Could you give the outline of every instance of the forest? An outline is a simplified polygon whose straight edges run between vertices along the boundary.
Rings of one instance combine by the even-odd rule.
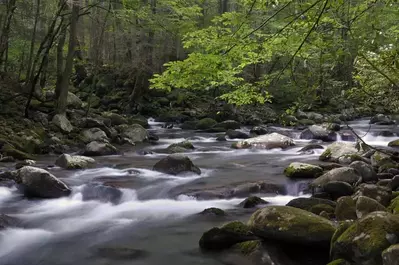
[[[188,264],[227,265],[398,265],[399,255],[399,73],[399,1],[392,0],[0,0],[0,265],[65,265]]]

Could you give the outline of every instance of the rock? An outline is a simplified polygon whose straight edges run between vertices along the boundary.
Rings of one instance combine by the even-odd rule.
[[[330,181],[322,187],[324,191],[330,195],[333,200],[336,200],[341,197],[345,196],[349,196],[353,194],[354,192],[353,187],[349,184],[345,182],[339,181]]]
[[[98,128],[89,128],[91,129],[84,130],[82,133],[82,138],[83,140],[86,144],[95,141],[108,143],[109,141],[109,140],[106,133],[105,132]]]
[[[95,200],[107,203],[112,202],[110,203],[116,204],[120,203],[121,199],[123,195],[122,191],[117,188],[109,186],[98,184],[88,183],[90,184],[86,184],[82,190],[82,199],[85,201]]]
[[[332,132],[321,126],[316,125],[312,125],[307,129],[302,132],[300,136],[300,139],[309,139],[307,140],[315,139],[324,141],[329,142],[334,141],[337,139],[336,134],[335,132]]]
[[[200,215],[211,216],[226,216],[226,215],[225,211],[221,210],[222,209],[211,207],[213,208],[208,208],[203,211],[200,213],[199,213]]]
[[[359,196],[356,203],[356,214],[359,219],[365,216],[370,213],[378,211],[385,211],[387,210],[385,207],[375,200],[371,198],[363,196]]]
[[[386,207],[388,206],[391,200],[392,192],[390,188],[382,186],[380,186],[372,184],[361,184],[360,187],[359,185],[355,194],[355,198],[359,198],[361,196],[365,196],[371,198],[375,200],[381,204]]]
[[[399,257],[399,244],[397,244],[390,246],[390,247],[383,251],[382,256],[383,261],[383,265],[398,265]]]
[[[392,179],[394,176],[393,174],[387,173],[377,173],[377,178],[380,180],[388,179]]]
[[[398,189],[399,187],[399,175],[395,176],[392,179],[391,184],[390,182],[390,187],[393,191]]]
[[[69,187],[46,170],[30,166],[26,166],[19,169],[12,173],[14,177],[14,181],[19,185],[25,195],[29,197],[50,198],[57,198],[70,195],[71,191]]]
[[[201,169],[196,166],[193,163],[187,156],[173,155],[169,155],[168,157],[164,158],[158,162],[154,165],[153,170],[172,175],[177,175],[181,173],[188,172],[192,172],[199,175],[201,174]]]
[[[120,133],[122,138],[126,138],[130,139],[133,143],[142,142],[149,139],[149,135],[147,131],[147,130],[140,125],[136,124],[129,125],[123,124],[125,125],[120,125],[116,128]]]
[[[103,115],[103,117],[110,119],[112,126],[117,126],[121,125],[128,124],[128,119],[124,117],[123,116],[116,113],[110,112],[105,112],[101,114]]]
[[[83,155],[86,156],[99,156],[114,155],[118,153],[117,148],[112,145],[108,143],[102,143],[95,141],[93,141],[86,145],[84,152],[83,150]]]
[[[387,173],[392,174],[394,176],[399,175],[399,169],[395,168],[391,168],[387,170]]]
[[[351,265],[350,263],[343,259],[338,259],[336,260],[335,260],[327,264],[328,265]]]
[[[343,132],[339,133],[340,136],[342,141],[352,142],[356,142],[357,138],[353,133],[347,132]]]
[[[68,92],[67,99],[67,105],[68,107],[77,108],[81,108],[83,103],[81,99],[80,101],[80,98],[71,92]]]
[[[312,181],[311,186],[316,187],[321,187],[332,181],[338,181],[345,182],[351,185],[353,185],[359,181],[360,180],[360,176],[356,173],[354,169],[349,167],[343,167],[339,168],[333,169],[324,174],[316,179]]]
[[[363,181],[366,182],[373,182],[378,180],[377,176],[372,166],[362,161],[355,161],[350,164],[349,167],[353,168],[356,172],[358,174],[361,176]]]
[[[331,131],[335,132],[340,131],[341,127],[339,123],[329,122],[331,123],[324,123],[323,122],[322,127],[329,131]]]
[[[392,180],[388,179],[381,179],[383,180],[379,180],[377,183],[377,186],[383,186],[391,188],[390,187],[390,185]]]
[[[248,134],[239,131],[233,130],[228,130],[226,133],[227,137],[231,139],[246,139],[250,138]]]
[[[1,163],[8,163],[15,162],[15,158],[11,156],[6,156],[2,157],[0,156],[1,157],[0,160]]]
[[[361,156],[357,154],[347,154],[338,158],[338,162],[339,164],[348,165],[352,163],[353,162],[358,161],[362,161],[366,163],[369,163],[369,161],[368,159]]]
[[[259,135],[264,135],[269,133],[269,131],[267,127],[263,126],[255,126],[250,130],[250,134]]]
[[[42,113],[44,112],[36,111],[35,111],[32,116],[32,119],[35,121],[40,123],[44,126],[48,126],[49,123],[48,118],[48,114]]]
[[[315,149],[324,149],[324,147],[318,144],[309,144],[307,145],[298,151],[299,152],[304,152]]]
[[[9,227],[14,227],[17,221],[16,219],[11,217],[4,214],[0,214],[0,231]]]
[[[320,167],[325,171],[329,171],[336,168],[341,168],[344,166],[337,163],[321,163],[317,165]]]
[[[244,224],[238,221],[234,221],[225,225],[220,228],[215,227],[204,233],[201,238],[199,242],[201,249],[208,250],[221,250],[229,248],[235,244],[243,242],[257,239],[251,232],[248,227]]]
[[[366,265],[377,264],[382,264],[381,252],[388,248],[391,245],[396,243],[399,236],[399,217],[386,212],[373,212],[353,224],[335,240],[332,240],[331,245],[331,257],[335,259],[344,258],[356,264],[362,264]]]
[[[399,197],[397,197],[395,198],[391,201],[389,206],[388,209],[390,212],[396,215],[397,214],[399,214]]]
[[[240,203],[239,206],[243,208],[253,208],[258,206],[259,205],[264,205],[268,204],[268,202],[256,196],[253,196],[249,197]]]
[[[380,167],[386,165],[391,165],[396,163],[390,158],[391,157],[387,154],[376,151],[371,157],[371,165],[375,167]]]
[[[323,173],[323,169],[321,167],[309,164],[302,163],[296,162],[292,162],[284,171],[284,173],[287,177],[292,178],[316,178],[322,174]]]
[[[399,139],[395,140],[394,140],[388,143],[388,146],[391,147],[399,147]]]
[[[240,123],[236,121],[232,120],[228,120],[221,122],[213,126],[217,128],[222,128],[226,130],[233,130],[240,129],[241,127]]]
[[[17,149],[13,146],[9,144],[4,144],[0,151],[0,153],[1,153],[5,156],[13,157],[14,159],[21,160],[32,160],[33,158],[32,156],[27,153],[24,152]]]
[[[15,168],[18,169],[19,169],[25,166],[32,166],[36,165],[36,161],[27,159],[28,160],[24,160],[20,162],[16,163]]]
[[[327,247],[335,231],[333,223],[326,219],[306,211],[297,208],[286,206],[266,206],[265,208],[257,210],[251,217],[248,224],[252,232],[263,239],[284,242],[311,245],[316,245],[321,246],[325,244]]]
[[[62,154],[62,155],[58,157],[55,163],[58,166],[65,169],[83,169],[88,168],[94,165],[96,161],[92,158],[83,156],[72,156],[68,154]]]
[[[348,196],[343,196],[345,197],[340,197],[337,201],[337,205],[335,209],[335,215],[338,221],[352,220],[356,220],[357,219],[356,208],[356,203],[354,199],[352,197]]]
[[[184,122],[181,126],[180,125],[181,129],[186,130],[195,130],[197,129],[197,125],[198,121],[188,121]]]
[[[395,136],[395,133],[391,132],[393,131],[384,130],[377,133],[379,134],[377,136],[387,137],[391,137]]]
[[[396,123],[390,119],[390,117],[383,114],[378,114],[371,118],[371,119],[369,123],[371,124],[384,125],[391,125]]]
[[[319,158],[319,160],[323,161],[338,162],[338,160],[341,156],[346,155],[357,154],[357,150],[354,143],[342,142],[335,142],[327,147],[325,151],[323,152]]]
[[[314,198],[310,197],[312,198],[298,198],[294,199],[289,202],[288,202],[286,206],[288,206],[304,210],[309,211],[313,206],[321,204],[326,205],[328,205],[334,208],[336,207],[336,203],[332,201],[325,199],[318,198]]]
[[[223,135],[218,135],[216,139],[216,141],[223,142],[227,141],[227,138],[226,140],[225,135],[221,134]]]
[[[308,119],[310,119],[316,121],[318,123],[319,123],[323,122],[324,118],[323,115],[320,114],[315,112],[310,112],[306,113]]]
[[[217,123],[216,121],[210,118],[204,118],[197,122],[196,129],[201,130],[205,130],[210,129],[216,125]]]
[[[315,121],[308,119],[299,119],[297,122],[297,124],[306,126],[310,126],[315,124]]]
[[[328,214],[334,214],[335,210],[335,208],[330,205],[324,204],[318,204],[313,206],[312,206],[309,211],[314,214],[319,215],[323,212],[327,213]],[[327,219],[329,219],[328,217]]]
[[[234,147],[238,149],[249,148],[269,149],[278,148],[286,148],[295,145],[293,139],[289,137],[282,135],[278,133],[272,133],[270,134],[264,135],[248,139],[237,143]]]
[[[57,114],[53,117],[52,122],[53,124],[58,127],[61,131],[65,133],[69,133],[73,130],[73,126],[72,125],[65,115]]]
[[[190,142],[186,140],[178,143],[172,144],[167,148],[168,153],[181,153],[186,152],[189,150],[193,150],[195,149],[191,142]]]

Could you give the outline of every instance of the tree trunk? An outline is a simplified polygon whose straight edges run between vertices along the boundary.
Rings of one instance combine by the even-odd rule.
[[[77,33],[77,23],[79,15],[79,6],[75,1],[73,4],[70,21],[70,32],[69,37],[68,52],[65,63],[65,69],[64,69],[61,81],[58,85],[59,85],[59,94],[57,100],[57,105],[56,112],[59,114],[65,114],[67,105],[67,100],[69,84],[70,77],[72,73],[73,63],[75,52]]]
[[[3,58],[6,51],[8,47],[9,35],[11,23],[15,9],[16,9],[16,0],[8,0],[6,3],[6,15],[5,22],[3,26],[0,38],[0,66],[3,62]]]
[[[34,49],[34,47],[36,39],[37,25],[40,13],[40,0],[37,0],[36,7],[36,11],[35,15],[33,31],[31,41],[29,56],[27,67],[27,72],[26,76],[27,78],[30,76],[32,64]]]

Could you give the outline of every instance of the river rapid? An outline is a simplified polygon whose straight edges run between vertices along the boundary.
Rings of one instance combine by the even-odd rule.
[[[69,197],[49,200],[30,200],[23,197],[14,186],[5,184],[0,187],[0,212],[16,218],[21,222],[19,228],[10,228],[0,231],[0,265],[161,265],[165,264],[182,265],[213,265],[230,264],[226,255],[218,255],[200,252],[198,241],[204,231],[232,220],[241,220],[245,222],[256,209],[242,209],[237,205],[247,196],[226,198],[207,198],[200,200],[188,195],[196,192],[250,182],[264,181],[278,188],[279,193],[274,192],[257,194],[271,204],[283,205],[295,197],[308,195],[301,193],[306,185],[303,181],[291,182],[283,174],[284,168],[291,162],[315,162],[323,150],[317,150],[313,153],[302,154],[297,151],[309,141],[299,140],[299,131],[285,128],[295,140],[297,147],[287,150],[234,150],[230,148],[233,139],[226,142],[217,142],[215,134],[194,132],[177,129],[162,129],[160,123],[150,122],[151,129],[161,138],[157,145],[140,145],[122,150],[124,155],[100,157],[96,158],[97,165],[94,169],[71,171],[49,166],[54,164],[56,156],[44,156],[37,159],[38,166],[46,168],[53,174],[72,187],[73,191]],[[187,154],[202,171],[200,176],[192,174],[172,176],[152,171],[151,167],[165,155],[155,151],[186,139],[190,140],[197,149]],[[369,144],[384,146],[398,136],[377,136],[382,130],[396,131],[396,126],[374,126],[370,128],[366,119],[350,123],[356,131]],[[217,207],[226,211],[229,215],[220,218],[198,215],[201,211],[210,207]],[[2,169],[11,168],[13,164],[4,164]],[[143,151],[153,151],[153,154],[143,155]]]

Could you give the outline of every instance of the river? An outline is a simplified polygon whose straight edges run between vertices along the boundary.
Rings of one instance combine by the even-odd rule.
[[[280,191],[257,194],[272,204],[283,205],[297,196],[302,196],[303,182],[290,182],[283,174],[283,170],[292,161],[316,161],[322,150],[317,150],[312,154],[301,154],[296,152],[309,141],[298,140],[299,132],[291,129],[290,133],[296,140],[297,147],[287,150],[234,150],[230,148],[232,141],[217,142],[215,134],[194,132],[177,129],[162,129],[160,123],[151,122],[151,130],[161,137],[157,145],[141,145],[124,149],[123,155],[96,158],[98,164],[97,168],[85,170],[67,171],[53,166],[47,169],[72,187],[73,192],[69,197],[49,200],[28,200],[18,193],[14,186],[0,186],[0,213],[7,214],[21,221],[20,228],[10,228],[0,232],[0,265],[160,265],[164,264],[183,265],[214,265],[229,264],[224,256],[203,253],[199,250],[198,241],[204,231],[232,220],[246,221],[255,210],[242,209],[237,206],[244,198],[212,198],[198,200],[186,194],[247,182],[265,181]],[[143,155],[142,150],[154,151],[188,138],[197,149],[187,154],[202,171],[200,176],[189,174],[178,176],[171,176],[152,171],[152,166],[165,155],[158,153]],[[366,120],[362,120],[350,123],[360,135],[370,144],[385,146],[397,137],[375,136],[382,130],[397,130],[391,126],[373,126],[370,130]],[[208,207],[216,207],[226,210],[228,216],[220,218],[213,218],[197,215]],[[39,167],[46,167],[54,164],[56,156],[44,156],[37,159]],[[107,189],[108,185],[116,188]]]

